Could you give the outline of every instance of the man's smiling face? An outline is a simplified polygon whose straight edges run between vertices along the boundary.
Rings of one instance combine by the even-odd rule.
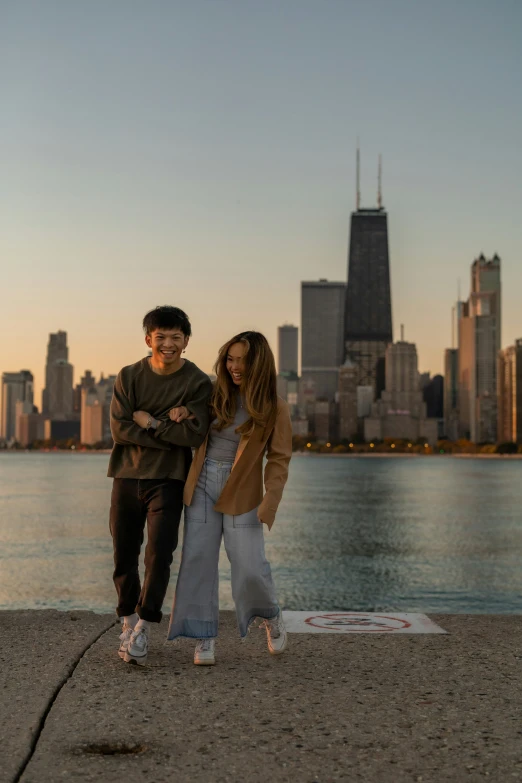
[[[158,329],[145,336],[146,343],[152,352],[152,363],[156,368],[173,369],[181,363],[182,353],[186,347],[189,340],[179,328],[172,329]]]

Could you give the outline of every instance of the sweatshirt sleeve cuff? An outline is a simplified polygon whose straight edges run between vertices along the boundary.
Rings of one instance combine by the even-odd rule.
[[[166,426],[166,421],[164,420],[160,420],[156,428],[151,430],[151,432],[155,437],[161,434],[164,430]]]

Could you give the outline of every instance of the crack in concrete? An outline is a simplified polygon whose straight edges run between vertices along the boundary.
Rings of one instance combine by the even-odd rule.
[[[46,721],[62,689],[71,679],[79,664],[91,648],[107,633],[119,622],[115,620],[106,628],[101,631],[83,650],[75,662],[69,665],[68,670],[65,675],[55,688],[52,694],[48,704],[41,717],[31,742],[29,750],[16,775],[12,780],[12,783],[19,783],[35,753],[39,741],[45,726]]]

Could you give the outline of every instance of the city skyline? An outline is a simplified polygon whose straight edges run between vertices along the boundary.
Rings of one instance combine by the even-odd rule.
[[[517,303],[522,286],[522,239],[517,229],[522,173],[518,139],[522,132],[522,108],[513,100],[522,64],[518,36],[522,23],[521,4],[505,0],[494,8],[481,0],[434,7],[376,1],[371,8],[333,2],[319,6],[307,0],[276,2],[159,3],[154,14],[134,2],[66,6],[52,0],[44,6],[33,1],[6,9],[1,61],[10,78],[5,90],[5,122],[1,132],[6,153],[0,243],[4,295],[0,315],[0,369],[8,373],[30,368],[35,377],[35,399],[40,405],[47,335],[62,329],[68,332],[76,384],[86,368],[111,374],[146,354],[140,324],[145,311],[166,301],[183,307],[190,315],[195,333],[187,355],[209,373],[220,345],[233,334],[249,327],[262,330],[276,350],[278,325],[299,322],[301,280],[345,280],[350,213],[355,209],[355,151],[357,135],[361,144],[361,202],[370,207],[377,199],[377,160],[383,153],[383,202],[388,214],[394,325],[405,323],[407,337],[418,345],[420,371],[442,372],[444,349],[451,345],[450,310],[457,296],[457,279],[467,291],[469,263],[480,254],[501,256],[503,265],[502,348],[522,335]]]
[[[444,353],[446,377],[419,372],[417,345],[404,340],[404,324],[400,328],[400,340],[394,342],[391,329],[387,242],[383,242],[383,229],[370,223],[362,230],[352,222],[348,281],[355,275],[355,286],[361,288],[360,270],[366,276],[365,263],[371,267],[374,257],[363,250],[368,243],[377,246],[383,290],[374,290],[374,305],[357,295],[346,306],[346,314],[364,304],[360,320],[345,316],[347,284],[343,281],[301,281],[301,378],[298,374],[298,326],[287,324],[278,327],[278,394],[290,404],[294,436],[316,437],[325,443],[344,438],[370,441],[393,437],[414,441],[424,437],[432,446],[438,437],[484,443],[496,443],[502,431],[519,432],[520,342],[501,351],[500,317],[502,310],[501,258],[496,254],[489,260],[482,254],[471,263],[470,299],[458,301],[452,310],[452,321],[458,328],[458,348],[447,348]],[[43,425],[47,441],[67,432],[89,446],[110,439],[108,408],[116,375],[97,381],[89,369],[74,387],[66,332],[50,333],[46,361],[46,386],[42,394],[42,415],[33,406],[33,375],[27,371],[2,374],[1,417],[0,437],[6,441],[28,439],[32,427]],[[357,355],[353,349],[359,336],[385,344],[382,358],[374,352]],[[345,329],[347,325],[361,322],[366,330],[359,333]],[[367,363],[368,355],[377,360],[370,380]],[[353,247],[359,247],[357,265],[352,269]],[[384,323],[386,331],[371,332],[371,325]],[[354,214],[366,218],[366,209],[360,209]],[[386,218],[380,206],[376,212]]]
[[[281,342],[279,333],[283,329],[296,329],[300,334],[299,338],[298,361],[299,375],[302,371],[302,353],[301,349],[302,333],[302,317],[296,319],[298,326],[293,325],[286,319],[284,323],[277,326],[277,340],[270,340],[271,345],[276,361],[276,366],[279,367]],[[36,380],[33,384],[35,404],[40,412],[44,412],[45,402],[45,378],[47,370],[47,365],[44,358],[44,369],[42,373],[42,379],[40,385]],[[72,362],[69,363],[73,370],[72,377],[72,387],[75,388],[82,380],[83,373],[93,373],[93,366],[81,368]],[[425,373],[433,377],[436,375],[446,376],[445,370],[446,354],[447,350],[453,350],[453,346],[450,347],[446,346],[442,351],[441,369],[434,370],[420,370],[421,365],[419,360],[419,374]],[[307,281],[300,281],[301,294],[302,295],[303,286],[310,288],[316,285],[319,287],[323,285],[335,287],[344,281],[333,281],[322,279]],[[39,373],[31,368],[24,367],[7,369],[0,367],[0,374],[5,373],[17,373],[29,371],[34,378],[38,378]],[[106,369],[94,370],[95,376],[98,372],[101,377],[116,375],[125,364],[121,364],[117,369],[107,371]],[[145,335],[141,332],[144,347],[142,353],[136,358],[127,363],[131,364],[150,353],[145,343]],[[68,330],[57,329],[56,333],[48,333],[47,340],[62,334],[68,335]],[[502,344],[502,348],[509,348],[518,338],[507,338]],[[208,368],[201,365],[201,369],[212,375],[213,365],[213,359],[211,367]],[[401,324],[401,336],[394,341],[390,341],[390,344],[398,340],[403,340],[404,324]],[[455,340],[455,336],[452,332],[451,339],[447,342],[451,343]],[[414,344],[418,346],[418,343],[413,334]],[[49,344],[46,340],[46,350],[49,351]],[[69,351],[70,345],[67,345],[67,356]],[[453,309],[450,317],[453,319]],[[476,263],[476,258],[471,264]],[[216,351],[216,358],[218,350],[219,345]],[[463,304],[461,301],[456,304]],[[190,351],[190,344],[187,353]],[[339,366],[343,363],[340,360]],[[191,361],[196,361],[192,357]],[[473,277],[473,271],[470,276]],[[494,255],[498,258],[497,254]]]

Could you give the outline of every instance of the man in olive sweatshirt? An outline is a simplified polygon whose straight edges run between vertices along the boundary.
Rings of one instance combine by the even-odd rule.
[[[114,479],[111,501],[110,522],[114,553],[114,580],[118,597],[117,615],[123,620],[119,656],[128,663],[145,664],[147,659],[149,624],[161,621],[161,610],[169,580],[173,553],[177,545],[179,524],[183,506],[183,489],[192,458],[191,447],[197,447],[204,441],[209,425],[209,401],[212,389],[209,377],[190,361],[182,357],[191,335],[191,326],[187,315],[177,307],[163,306],[148,312],[143,321],[146,343],[152,355],[122,369],[116,380],[110,413],[111,429],[114,444],[107,474]],[[138,562],[147,521],[148,541],[145,552],[145,572],[143,586],[140,582]]]

